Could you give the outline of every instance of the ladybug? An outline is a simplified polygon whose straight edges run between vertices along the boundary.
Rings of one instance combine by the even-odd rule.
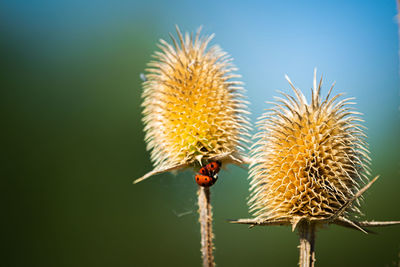
[[[205,167],[208,171],[213,173],[215,174],[219,172],[220,170],[221,165],[222,165],[220,161],[216,161],[212,162],[206,165]]]
[[[197,184],[201,185],[199,186],[207,187],[211,186],[217,181],[218,177],[218,173],[222,164],[218,161],[213,161],[200,169],[198,174],[195,176],[195,180]]]
[[[212,186],[217,180],[218,176],[210,176],[199,174],[198,173],[195,177],[196,183],[201,186],[206,187]]]
[[[206,167],[202,167],[199,171],[200,174],[207,176],[209,175],[209,172]]]

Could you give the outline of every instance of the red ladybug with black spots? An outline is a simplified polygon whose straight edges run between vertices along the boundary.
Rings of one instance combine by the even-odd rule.
[[[200,169],[198,174],[195,176],[195,180],[197,184],[204,187],[208,187],[214,185],[218,178],[218,173],[222,164],[218,161],[213,161],[208,164]]]
[[[216,161],[212,162],[206,165],[205,167],[211,175],[212,174],[216,174],[220,171],[221,163],[220,161]]]
[[[196,183],[201,186],[206,187],[212,186],[217,180],[217,175],[212,177],[210,176],[198,174],[195,177]]]

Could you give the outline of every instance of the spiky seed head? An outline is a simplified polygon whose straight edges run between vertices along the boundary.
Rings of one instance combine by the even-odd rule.
[[[351,108],[351,98],[339,100],[340,94],[330,98],[332,87],[325,99],[321,99],[321,91],[322,77],[318,87],[314,73],[314,85],[312,91],[311,103],[308,103],[303,94],[288,80],[294,92],[295,97],[281,92],[282,96],[277,98],[273,108],[267,111],[258,121],[259,132],[255,137],[257,141],[251,151],[253,163],[250,167],[251,195],[249,202],[250,210],[258,219],[284,219],[297,222],[301,219],[316,220],[323,219],[333,215],[347,201],[352,198],[367,178],[369,161],[367,145],[358,113]],[[357,202],[347,209],[348,214],[359,215],[359,203]]]
[[[200,28],[194,37],[186,33],[184,37],[177,27],[178,41],[171,34],[172,45],[161,39],[159,47],[162,52],[155,52],[154,59],[148,65],[143,95],[143,110],[147,147],[151,152],[151,157],[156,169],[168,169],[177,166],[189,166],[210,158],[217,158],[222,161],[230,159],[242,149],[248,134],[247,104],[242,93],[244,90],[241,86],[241,81],[234,80],[240,76],[233,73],[236,69],[231,62],[232,60],[229,55],[217,46],[207,47],[213,36],[200,37]]]

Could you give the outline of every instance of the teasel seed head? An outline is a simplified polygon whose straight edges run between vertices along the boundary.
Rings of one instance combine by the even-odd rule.
[[[362,186],[368,179],[370,158],[360,117],[361,113],[355,111],[352,107],[352,98],[340,99],[341,94],[331,97],[332,86],[325,99],[321,95],[322,77],[317,87],[315,72],[311,100],[309,104],[302,92],[294,87],[290,79],[286,77],[294,92],[295,97],[285,93],[281,93],[282,97],[277,97],[272,109],[268,110],[258,121],[259,132],[254,136],[257,140],[251,151],[252,163],[250,167],[251,193],[249,202],[250,210],[257,219],[289,221],[294,225],[301,220],[315,221],[328,219],[335,215],[346,203],[350,203],[344,212],[345,216],[360,215],[359,202],[355,196]]]
[[[236,79],[241,77],[233,72],[237,70],[232,63],[232,58],[217,45],[207,48],[213,36],[200,36],[201,27],[195,35],[187,33],[183,36],[177,26],[177,40],[171,34],[172,45],[161,39],[159,45],[160,51],[154,54],[155,59],[148,64],[146,79],[143,84],[143,119],[147,149],[151,151],[151,158],[155,169],[134,182],[138,182],[158,173],[199,165],[214,159],[226,163],[244,164],[242,154],[246,145],[249,127],[247,106],[248,102],[244,99],[242,83]]]
[[[295,88],[290,79],[286,77],[294,92],[295,97],[285,93],[273,103],[273,108],[269,110],[259,119],[258,126],[260,131],[254,136],[257,140],[251,149],[250,184],[251,195],[248,203],[255,218],[232,220],[231,223],[246,224],[251,226],[292,225],[292,232],[297,228],[300,240],[299,249],[299,266],[306,267],[315,266],[315,240],[316,230],[323,225],[336,224],[366,233],[371,232],[364,227],[399,225],[400,221],[360,221],[356,219],[360,214],[360,197],[378,178],[378,176],[368,182],[370,160],[366,140],[359,113],[352,108],[352,98],[340,100],[341,93],[331,97],[332,87],[325,98],[321,97],[322,76],[318,86],[315,69],[311,100],[309,104],[301,91]]]

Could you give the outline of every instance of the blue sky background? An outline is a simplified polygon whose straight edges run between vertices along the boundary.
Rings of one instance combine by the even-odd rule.
[[[333,81],[337,81],[337,91],[344,91],[358,99],[358,108],[371,117],[369,123],[378,123],[382,116],[393,116],[399,105],[399,85],[397,47],[398,42],[395,1],[378,1],[227,1],[204,1],[200,3],[193,1],[175,1],[171,2],[157,1],[33,1],[9,1],[2,4],[3,22],[8,30],[15,30],[14,34],[23,33],[33,51],[49,57],[63,57],[80,50],[91,49],[88,45],[93,39],[107,37],[122,31],[135,33],[142,31],[152,39],[154,51],[159,38],[169,39],[168,32],[174,32],[174,25],[179,25],[183,31],[193,31],[203,24],[203,33],[207,34],[216,33],[214,43],[219,45],[233,56],[246,84],[251,102],[254,116],[258,116],[265,105],[264,101],[272,98],[277,89],[282,90],[289,88],[283,74],[288,74],[298,87],[308,93],[311,85],[313,68],[317,68],[319,74],[325,74],[324,84],[328,87]]]

